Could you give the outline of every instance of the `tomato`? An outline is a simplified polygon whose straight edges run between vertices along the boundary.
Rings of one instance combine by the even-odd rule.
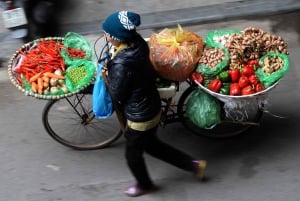
[[[252,85],[248,85],[243,88],[242,89],[241,94],[243,95],[247,95],[255,93],[254,89],[253,89]]]
[[[249,80],[248,77],[244,76],[241,76],[238,81],[238,84],[240,88],[244,88],[245,86],[249,84]]]
[[[208,88],[212,91],[217,92],[219,92],[220,88],[221,90],[222,85],[222,81],[219,79],[215,79],[213,80],[208,84]]]
[[[255,86],[254,90],[256,91],[254,92],[259,92],[264,90],[265,89],[265,85],[262,83],[257,83]]]
[[[233,96],[240,95],[241,94],[241,90],[238,84],[239,83],[231,83],[230,85],[230,89],[229,94]]]
[[[255,72],[252,66],[248,65],[245,65],[242,69],[241,75],[242,74],[244,76],[250,77],[248,76],[255,74]]]
[[[259,82],[259,80],[256,74],[252,74],[254,75],[250,75],[249,78],[249,82],[254,85],[258,84]]]
[[[201,84],[202,84],[202,83],[204,79],[202,75],[202,74],[199,73],[194,71],[190,76],[189,78],[194,81],[196,81]]]

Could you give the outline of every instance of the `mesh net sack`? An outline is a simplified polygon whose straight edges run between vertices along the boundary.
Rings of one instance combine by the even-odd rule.
[[[179,24],[178,27],[174,29],[165,28],[161,32],[152,34],[149,40],[150,54],[150,58],[153,65],[155,69],[161,77],[170,80],[179,81],[185,81],[194,70],[197,65],[199,60],[202,55],[203,49],[203,42],[201,38],[196,34],[190,31],[182,29]]]

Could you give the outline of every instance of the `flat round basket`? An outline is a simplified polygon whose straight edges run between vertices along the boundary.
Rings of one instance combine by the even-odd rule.
[[[55,69],[53,64],[59,63],[62,65],[64,65],[63,57],[58,57],[50,62],[47,56],[41,57],[39,65],[32,63],[34,67],[30,68],[30,63],[25,65],[23,63],[27,56],[29,51],[34,51],[38,45],[42,42],[59,42],[56,44],[63,46],[64,37],[48,37],[35,40],[25,44],[18,49],[13,55],[9,61],[8,66],[8,71],[9,77],[11,81],[16,87],[19,90],[28,96],[32,96],[39,99],[59,99],[74,95],[82,90],[91,84],[94,80],[95,68],[91,61],[84,61],[85,63],[90,62],[91,67],[85,69],[87,75],[80,83],[80,85],[73,85],[72,87],[61,89],[56,92],[50,91],[50,83],[49,87],[45,86],[44,90],[49,90],[49,94],[41,90],[38,91],[34,89],[32,82],[28,78],[28,74],[33,71],[40,73],[40,74],[44,73],[45,69],[39,71],[40,65],[47,64],[49,65],[45,68],[52,70],[52,74]],[[70,83],[71,82],[66,73],[69,66],[64,66],[61,76],[63,76],[61,86],[67,87],[66,82]],[[44,49],[47,53],[51,54],[51,50]],[[82,67],[84,64],[79,64],[81,65],[77,67]],[[72,66],[72,69],[76,68],[76,66]],[[57,55],[59,55],[59,51],[58,49]],[[38,51],[43,51],[42,49]]]

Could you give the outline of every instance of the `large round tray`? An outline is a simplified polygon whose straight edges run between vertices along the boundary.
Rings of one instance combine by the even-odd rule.
[[[24,87],[20,86],[17,80],[16,76],[17,74],[13,71],[14,67],[19,61],[21,57],[20,55],[22,50],[24,52],[28,51],[38,43],[42,40],[55,40],[63,43],[64,39],[63,37],[49,37],[45,38],[40,38],[25,44],[18,49],[13,55],[10,59],[8,63],[8,74],[11,81],[16,87],[19,90],[28,96],[32,96],[38,99],[47,99],[45,100],[54,99],[59,99],[74,95],[84,89],[88,86],[94,81],[94,77],[93,77],[88,81],[81,86],[81,87],[63,94],[55,95],[51,94],[47,95],[41,94],[36,93],[31,90],[25,89]]]

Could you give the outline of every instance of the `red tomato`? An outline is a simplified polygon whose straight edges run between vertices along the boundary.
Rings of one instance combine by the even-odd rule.
[[[222,86],[222,84],[221,80],[217,79],[212,80],[209,84],[208,87],[211,91],[218,92],[219,92],[219,91]]]
[[[249,82],[254,85],[258,84],[259,82],[259,80],[256,74],[252,74],[254,75],[250,75],[249,78]]]
[[[251,75],[255,74],[255,72],[252,66],[248,65],[247,65],[243,67],[242,70],[241,74],[244,76],[249,77]]]
[[[202,75],[203,74],[201,74],[197,72],[194,72],[190,75],[190,79],[194,81],[196,81],[201,84],[202,84],[202,83],[204,79]]]
[[[265,88],[264,84],[263,83],[259,83],[255,85],[255,90],[254,88],[255,92],[259,92],[264,90]]]
[[[249,80],[248,77],[244,76],[241,76],[238,81],[238,84],[240,88],[244,88],[245,86],[249,84]]]
[[[242,89],[241,94],[243,95],[247,95],[255,93],[255,92],[252,86],[250,85],[248,85],[243,88]]]
[[[239,83],[231,83],[230,86],[230,90],[229,94],[233,96],[240,95],[241,94],[241,90],[238,84]]]

